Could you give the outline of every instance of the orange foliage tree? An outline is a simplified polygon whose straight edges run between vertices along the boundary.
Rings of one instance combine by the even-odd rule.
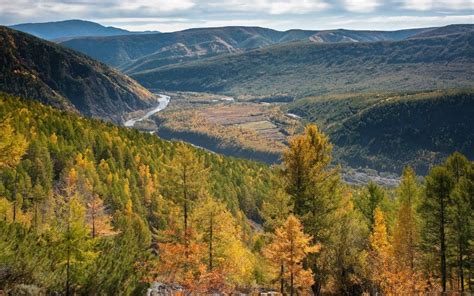
[[[297,290],[301,292],[311,287],[314,283],[312,271],[303,267],[303,261],[308,254],[319,251],[320,246],[311,246],[310,244],[312,237],[304,233],[302,224],[295,216],[290,215],[283,226],[276,229],[273,242],[265,249],[264,254],[275,266],[281,268],[280,279],[282,283],[289,282],[290,295],[294,295]],[[281,285],[282,292],[284,294],[284,285]]]

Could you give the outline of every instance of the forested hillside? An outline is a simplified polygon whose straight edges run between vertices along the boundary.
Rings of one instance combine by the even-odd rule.
[[[220,92],[244,97],[261,96],[268,97],[285,95],[297,98],[314,95],[356,92],[381,91],[410,91],[456,87],[472,87],[474,79],[473,64],[473,31],[465,33],[389,42],[325,44],[309,42],[294,42],[271,46],[238,54],[223,55],[212,58],[133,73],[131,76],[146,87],[167,90]]]
[[[470,119],[474,117],[474,94],[472,89],[456,90],[408,93],[386,93],[352,94],[306,98],[297,101],[283,108],[289,112],[299,115],[309,122],[315,122],[327,132],[336,147],[336,159],[353,167],[368,167],[382,171],[390,171],[400,173],[405,165],[409,164],[414,167],[419,174],[425,175],[433,164],[441,162],[446,156],[456,151],[461,152],[471,159],[474,159],[474,122]]]
[[[239,292],[278,291],[288,294],[369,294],[402,295],[472,290],[474,164],[456,152],[440,166],[432,168],[422,184],[411,168],[405,168],[399,188],[388,191],[372,183],[364,187],[351,187],[340,182],[339,167],[332,167],[332,146],[328,138],[314,125],[307,126],[303,134],[293,137],[284,152],[282,165],[271,168],[262,164],[215,155],[183,144],[164,141],[153,135],[82,117],[28,100],[2,94],[0,102],[0,165],[2,182],[0,188],[0,290],[10,294],[143,295],[150,284],[160,282],[169,289],[186,293],[207,294]]]
[[[44,40],[4,27],[0,27],[0,53],[1,57],[0,70],[0,91],[35,99],[52,106],[78,111],[87,116],[92,116],[120,121],[122,113],[148,107],[155,99],[154,95],[133,80],[117,71],[74,51]]]

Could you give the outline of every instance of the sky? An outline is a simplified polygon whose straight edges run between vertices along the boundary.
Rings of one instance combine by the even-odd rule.
[[[107,0],[0,0],[0,24],[7,25],[29,22],[44,22],[71,19],[83,19],[134,31],[155,30],[167,32],[197,27],[209,27],[241,25],[246,26],[259,26],[282,30],[299,28],[317,30],[342,28],[351,29],[390,30],[409,28],[440,26],[449,24],[474,23],[474,0],[308,0],[183,0],[137,0],[133,1]]]

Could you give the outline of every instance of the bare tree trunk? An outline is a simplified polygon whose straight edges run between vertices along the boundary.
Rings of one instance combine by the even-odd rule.
[[[282,262],[280,268],[281,269],[280,272],[280,292],[283,296],[284,294],[284,265]]]
[[[446,257],[446,252],[445,231],[445,218],[444,197],[445,196],[441,197],[441,206],[440,237],[441,248],[440,252],[441,264],[442,286],[442,290],[444,294],[446,291],[447,274]]]
[[[67,254],[66,273],[66,296],[69,296],[70,294],[70,214],[71,216],[70,209],[70,204],[68,199],[68,207],[67,226]]]
[[[15,176],[13,198],[13,222],[17,221],[16,220],[17,206],[17,189],[18,177],[18,173],[19,172],[15,171]]]
[[[211,212],[210,223],[209,248],[209,268],[211,272],[213,268],[213,215]]]
[[[291,237],[291,241],[290,260],[291,264],[290,277],[290,295],[293,296],[294,294],[294,266],[295,262],[294,261],[294,239],[295,238]]]
[[[96,228],[95,224],[96,214],[96,210],[94,202],[96,201],[93,201],[92,204],[92,210],[91,214],[92,222],[92,238],[94,239],[96,235]]]
[[[36,201],[35,200],[34,209],[34,227],[35,231],[37,231],[38,223],[38,204],[37,206],[38,202]]]
[[[461,239],[459,239],[459,270],[460,282],[460,286],[461,292],[464,292],[464,274],[463,269],[464,265],[463,258],[463,251]]]

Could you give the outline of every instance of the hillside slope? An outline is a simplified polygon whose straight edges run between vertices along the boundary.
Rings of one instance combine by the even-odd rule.
[[[430,166],[439,162],[448,155],[456,151],[463,153],[470,159],[474,158],[474,89],[415,93],[409,94],[352,94],[333,97],[329,96],[303,99],[288,106],[286,110],[299,115],[308,121],[315,122],[327,132],[336,147],[336,155],[338,159],[353,167],[368,167],[382,171],[387,171],[400,173],[404,165],[411,165],[421,174],[426,174]]]
[[[0,27],[0,91],[19,95],[58,107],[78,111],[85,115],[115,120],[119,120],[121,113],[147,107],[154,99],[154,95],[130,78],[103,64],[71,50],[26,34],[4,27]]]
[[[168,33],[156,34],[144,36],[129,36],[85,38],[79,38],[63,42],[64,45],[84,53],[94,58],[121,69],[126,73],[133,73],[158,67],[225,53],[238,53],[249,49],[260,48],[271,45],[300,40],[310,40],[318,43],[349,42],[363,42],[387,40],[400,40],[426,30],[426,29],[405,30],[389,32],[377,31],[362,31],[340,30],[321,31],[301,30],[278,31],[270,29],[257,27],[221,27],[217,28],[200,28]]]
[[[27,23],[10,26],[10,28],[20,31],[45,39],[50,40],[87,36],[111,36],[135,34],[140,32],[132,32],[119,28],[103,26],[97,23],[81,20],[66,20],[64,21],[37,23]]]
[[[441,88],[474,86],[474,32],[437,37],[414,39],[392,42],[320,44],[308,42],[295,42],[263,48],[240,54],[228,55],[140,72],[131,75],[146,87],[170,90],[223,92],[238,95],[263,96],[273,96],[279,94],[287,94],[294,97],[301,97],[318,94],[375,91],[423,90]]]

